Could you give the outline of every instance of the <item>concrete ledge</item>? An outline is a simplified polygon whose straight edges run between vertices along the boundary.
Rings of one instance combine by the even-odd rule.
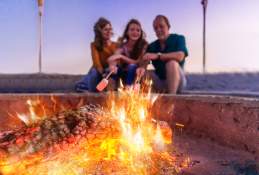
[[[82,75],[75,75],[53,74],[11,74],[13,75],[5,74],[0,74],[0,92],[5,93],[37,93],[42,92],[40,93],[63,92],[73,92],[74,90],[75,83],[82,78]]]
[[[188,85],[183,94],[202,94],[209,95],[207,94],[228,95],[240,96],[253,97],[259,97],[259,84],[256,82],[259,82],[259,73],[235,73],[199,74],[187,74]],[[77,75],[55,74],[0,74],[0,93],[46,93],[69,92],[74,92],[74,87],[75,83],[83,77],[83,75]]]

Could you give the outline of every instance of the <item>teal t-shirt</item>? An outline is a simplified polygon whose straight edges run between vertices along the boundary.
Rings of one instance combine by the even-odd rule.
[[[160,45],[159,40],[157,40],[148,45],[147,52],[152,53],[159,53],[157,52],[163,53],[167,53],[180,51],[184,52],[186,58],[188,55],[188,51],[186,46],[185,37],[182,35],[174,34],[170,34],[166,41],[165,46],[166,47],[162,50]],[[157,75],[158,75],[160,79],[166,79],[166,71],[165,67],[166,61],[158,60],[152,60],[152,63],[155,68],[155,71]],[[179,61],[179,65],[183,68],[185,61],[185,57],[180,63]]]

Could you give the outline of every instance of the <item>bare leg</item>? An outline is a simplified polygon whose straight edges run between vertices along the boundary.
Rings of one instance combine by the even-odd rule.
[[[167,81],[168,93],[176,94],[178,88],[180,83],[180,79],[179,66],[178,62],[174,61],[175,60],[171,60],[166,63],[166,75]]]

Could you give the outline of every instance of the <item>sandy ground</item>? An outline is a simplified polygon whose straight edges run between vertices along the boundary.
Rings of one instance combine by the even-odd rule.
[[[259,175],[258,168],[254,160],[253,155],[243,151],[237,150],[222,146],[212,141],[207,138],[200,138],[192,136],[189,136],[183,133],[181,134],[179,133],[175,135],[173,143],[174,149],[176,149],[177,154],[189,156],[190,160],[192,166],[183,170],[183,175],[239,175],[243,174],[248,175]]]
[[[246,94],[254,96],[259,96],[259,72],[255,72],[251,73],[224,73],[204,74],[200,74],[188,73],[187,78],[188,84],[185,93],[215,93],[238,94]],[[25,92],[74,92],[74,84],[83,76],[81,75],[52,74],[0,74],[0,93]]]

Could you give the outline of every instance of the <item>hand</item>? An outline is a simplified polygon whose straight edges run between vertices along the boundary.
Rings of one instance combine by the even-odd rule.
[[[117,74],[118,68],[116,65],[110,65],[109,68],[110,71],[114,73],[112,74]]]
[[[151,60],[155,60],[159,58],[159,56],[157,54],[153,53],[147,53],[143,56],[143,60],[149,60],[147,61]]]
[[[138,69],[137,67],[136,74],[138,78],[140,78],[144,76],[145,72],[145,68],[141,67],[139,67]]]
[[[103,79],[104,78],[105,78],[107,74],[108,73],[104,72],[101,74]]]
[[[114,54],[116,55],[112,55],[112,56],[108,58],[108,63],[116,63],[117,61],[121,59],[121,55],[119,54]]]

